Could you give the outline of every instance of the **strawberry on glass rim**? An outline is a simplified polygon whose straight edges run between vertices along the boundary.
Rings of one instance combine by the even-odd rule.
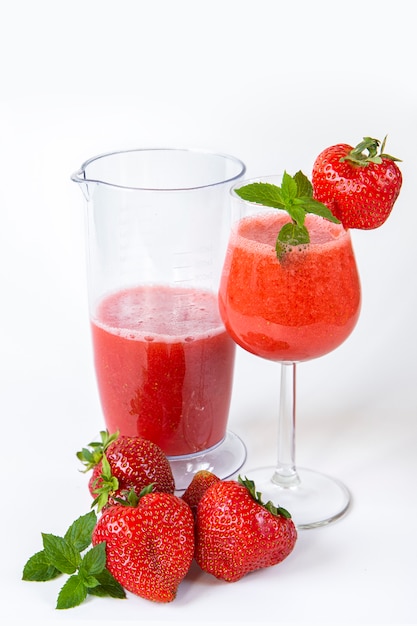
[[[362,141],[355,147],[342,143],[331,146],[322,151],[314,162],[312,173],[312,182],[315,200],[325,204],[346,228],[364,229],[365,230],[378,228],[387,220],[400,191],[402,183],[402,175],[397,163],[398,159],[385,153],[386,136],[382,144],[379,140],[365,136]]]

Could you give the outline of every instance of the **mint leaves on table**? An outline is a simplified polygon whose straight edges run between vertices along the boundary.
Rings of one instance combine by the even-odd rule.
[[[68,529],[63,537],[50,534],[42,533],[43,549],[32,556],[24,566],[22,579],[26,581],[47,581],[52,580],[63,574],[70,576],[59,592],[56,608],[61,609],[72,608],[82,603],[88,595],[105,596],[122,599],[126,597],[123,587],[119,584],[105,567],[106,563],[105,542],[101,543],[91,548],[85,552],[90,545],[93,530],[98,520],[94,511],[88,513],[78,518]]]
[[[276,241],[276,253],[279,260],[289,251],[290,247],[304,245],[310,243],[310,237],[305,224],[306,213],[313,213],[335,223],[340,222],[323,203],[316,201],[313,197],[313,188],[311,182],[300,170],[293,177],[284,171],[281,186],[265,182],[258,182],[250,183],[235,190],[236,194],[244,200],[270,207],[287,211],[292,221],[284,225],[279,232]]]

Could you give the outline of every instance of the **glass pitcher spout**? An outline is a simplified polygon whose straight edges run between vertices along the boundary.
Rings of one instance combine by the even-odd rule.
[[[86,199],[88,202],[91,198],[91,190],[87,181],[85,177],[85,170],[81,168],[75,172],[71,176],[71,180],[78,184]]]
[[[71,175],[70,180],[78,184],[87,202],[91,202],[93,198],[94,191],[100,183],[104,184],[106,180],[94,179],[89,175],[87,177],[87,170],[89,167],[91,160],[85,162],[80,168]]]

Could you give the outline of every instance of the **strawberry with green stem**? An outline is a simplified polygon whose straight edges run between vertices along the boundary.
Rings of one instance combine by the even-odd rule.
[[[385,153],[386,136],[382,144],[379,140],[369,137],[365,137],[356,147],[342,143],[331,146],[322,151],[314,162],[312,173],[312,181],[315,199],[324,203],[343,224],[345,228],[368,229],[378,228],[387,220],[398,197],[402,184],[402,175],[397,163],[399,159]]]
[[[104,510],[93,532],[92,541],[96,547],[105,543],[106,557],[106,566],[113,576],[126,590],[154,602],[170,602],[175,598],[178,587],[190,568],[194,553],[194,517],[187,503],[175,495],[163,492],[155,493],[148,486],[138,496],[130,490],[127,502],[119,500]]]
[[[275,565],[287,558],[294,548],[297,538],[297,531],[289,513],[285,509],[274,506],[272,502],[264,504],[260,494],[256,489],[253,481],[239,477],[238,481],[229,480],[216,482],[205,491],[198,505],[196,520],[196,546],[195,557],[197,562],[202,569],[220,579],[230,582],[237,581],[251,571]]]
[[[244,200],[285,211],[289,214],[291,221],[283,226],[279,232],[276,241],[276,252],[278,259],[282,260],[285,254],[290,251],[293,246],[301,246],[310,243],[310,237],[305,224],[306,213],[313,213],[335,223],[340,223],[326,205],[313,198],[313,188],[311,182],[300,170],[293,177],[284,171],[281,187],[267,182],[254,182],[235,189],[236,194]]]
[[[100,432],[101,442],[91,442],[88,447],[83,449],[76,454],[85,467],[85,472],[92,470],[92,475],[89,481],[89,490],[94,498],[93,507],[97,504],[99,512],[105,506],[113,503],[115,498],[120,497],[122,493],[134,489],[138,494],[145,487],[152,483],[155,491],[173,493],[175,489],[175,484],[170,464],[164,452],[154,443],[141,437],[132,437],[121,435],[117,432],[110,435],[107,430]]]

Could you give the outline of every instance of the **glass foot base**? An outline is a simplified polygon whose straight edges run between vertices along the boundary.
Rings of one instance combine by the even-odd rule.
[[[201,452],[193,454],[180,456],[168,456],[175,482],[176,491],[184,491],[188,486],[196,472],[200,470],[208,470],[223,480],[229,478],[238,471],[243,465],[246,459],[246,447],[240,438],[228,430],[225,437],[219,444]]]
[[[312,470],[298,468],[297,472],[300,480],[297,486],[280,486],[271,481],[275,470],[274,466],[265,468],[249,469],[243,473],[249,479],[253,480],[257,491],[261,493],[263,502],[271,500],[276,506],[280,506],[288,510],[298,530],[307,529],[323,526],[340,519],[348,510],[351,500],[350,492],[345,485],[336,479]]]

